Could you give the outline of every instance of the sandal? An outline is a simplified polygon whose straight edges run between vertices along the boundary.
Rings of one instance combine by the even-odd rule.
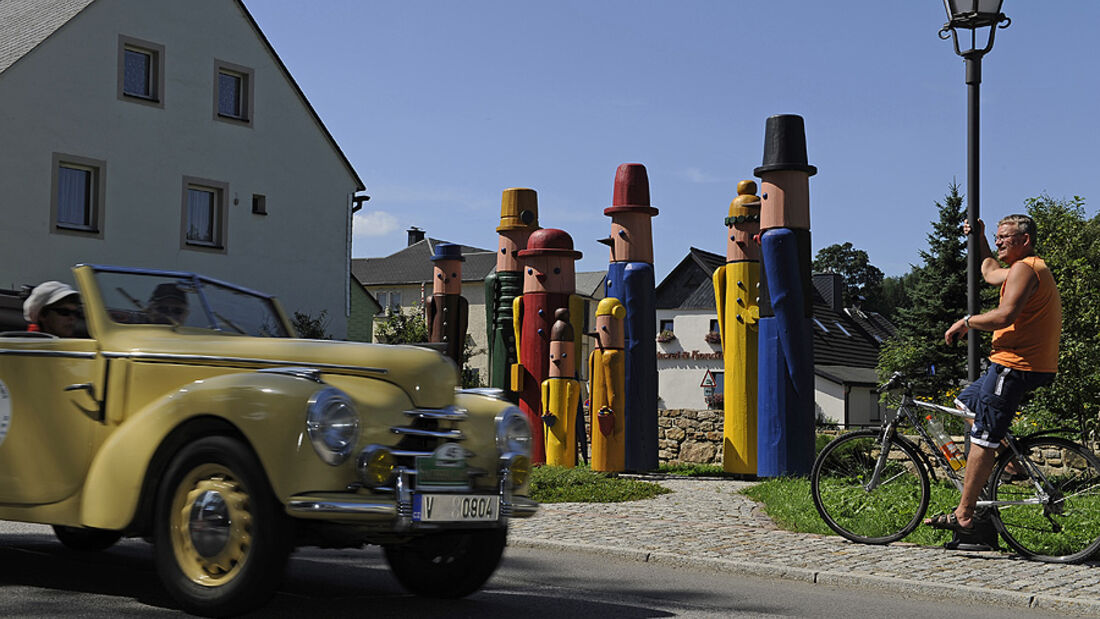
[[[1006,476],[1004,480],[1011,482],[1025,481],[1031,478],[1025,472],[1021,472],[1017,464],[1013,461],[1006,466],[1004,472]]]
[[[958,521],[954,512],[945,513],[941,513],[925,520],[924,524],[936,529],[953,531],[959,533],[968,533],[972,532],[974,528],[973,523],[969,526],[962,526]]]

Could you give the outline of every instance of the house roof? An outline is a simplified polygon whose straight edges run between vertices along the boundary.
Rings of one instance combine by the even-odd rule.
[[[94,0],[2,0],[0,4],[0,74],[67,23]]]
[[[352,259],[352,275],[364,286],[414,284],[432,281],[433,267],[430,258],[434,253],[435,244],[451,242],[432,238],[426,238],[386,257],[374,258]],[[486,276],[494,270],[496,265],[496,251],[459,244],[464,258],[462,281],[467,282],[484,280]]]
[[[834,283],[835,275],[819,274],[813,277],[813,320],[814,366],[839,367],[872,371],[877,364],[879,345],[896,331],[885,317],[873,312],[862,312],[853,308],[840,308],[834,297],[839,289]],[[657,309],[716,310],[712,279],[713,271],[725,263],[725,256],[692,247],[687,255],[656,287]],[[864,380],[847,382],[875,383],[875,377]]]
[[[20,60],[55,32],[64,26],[96,0],[0,0],[0,74]],[[236,5],[253,29],[321,131],[340,158],[354,181],[358,191],[365,191],[365,185],[275,50],[241,0],[236,0]]]
[[[878,385],[878,378],[874,368],[864,368],[836,365],[815,365],[815,374],[827,379],[833,382],[841,384]]]
[[[605,298],[605,284],[607,276],[607,271],[595,271],[593,272],[580,272],[576,273],[576,288],[578,293],[591,298],[600,299]]]

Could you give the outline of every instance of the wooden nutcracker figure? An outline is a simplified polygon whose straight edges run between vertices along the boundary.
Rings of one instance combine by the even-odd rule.
[[[761,179],[761,248],[764,274],[761,279],[759,341],[757,470],[760,477],[773,477],[791,475],[804,476],[810,473],[814,457],[814,394],[810,220],[808,180],[818,170],[807,162],[804,119],[796,115],[778,115],[767,118],[763,164],[753,172]]]
[[[572,238],[565,231],[558,229],[543,229],[531,233],[526,248],[517,254],[524,263],[524,281],[523,294],[515,299],[513,305],[513,322],[519,362],[512,366],[512,389],[519,394],[519,407],[527,416],[534,433],[532,444],[532,462],[538,464],[546,461],[542,414],[541,384],[549,377],[549,345],[555,310],[567,308],[576,333],[583,329],[577,322],[584,319],[583,299],[575,293],[575,261],[582,257],[581,252],[574,250]],[[574,360],[580,353],[580,340],[576,338]]]
[[[461,246],[449,243],[436,244],[434,255],[430,258],[433,263],[433,294],[427,301],[425,307],[425,317],[428,330],[429,342],[446,344],[444,354],[452,359],[461,369],[468,322],[468,301],[461,296],[462,286],[462,263],[465,259],[461,254]]]
[[[563,307],[555,310],[555,321],[551,329],[549,348],[549,361],[548,378],[542,382],[541,387],[546,460],[546,464],[572,468],[576,466],[576,442],[577,414],[580,395],[580,383],[576,376],[576,360],[577,348],[574,328],[569,321],[569,311]]]
[[[603,211],[612,218],[611,236],[600,241],[612,247],[605,296],[619,299],[626,306],[625,331],[626,376],[625,411],[625,471],[654,471],[658,466],[657,412],[656,307],[653,262],[652,219],[659,211],[651,206],[648,177],[644,164],[621,164],[616,171],[612,205]]]
[[[596,312],[596,331],[590,334],[597,339],[596,346],[589,358],[590,403],[591,417],[591,468],[596,471],[619,472],[624,470],[625,444],[624,410],[625,386],[624,320],[626,316],[626,308],[617,298],[610,297],[600,300]]]
[[[743,180],[737,186],[738,196],[731,202],[725,224],[727,228],[727,263],[714,271],[713,282],[724,363],[724,404],[723,467],[726,472],[748,475],[756,475],[757,423],[757,372],[759,307],[756,299],[760,275],[759,248],[754,238],[760,230],[760,200],[755,194],[757,187],[755,181]]]
[[[537,195],[534,190],[525,188],[510,188],[503,191],[500,223],[497,229],[499,238],[496,270],[485,278],[485,297],[487,336],[487,347],[489,359],[489,386],[503,390],[506,398],[513,402],[517,401],[518,394],[510,389],[509,371],[512,365],[518,361],[513,322],[513,302],[523,291],[523,274],[518,252],[525,249],[530,234],[538,229],[538,216]]]

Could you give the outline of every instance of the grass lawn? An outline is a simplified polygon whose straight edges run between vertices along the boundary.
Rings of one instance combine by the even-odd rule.
[[[592,471],[587,466],[580,466],[571,469],[554,466],[537,466],[532,471],[530,494],[531,498],[541,503],[572,502],[584,502],[605,503],[631,501],[651,498],[672,491],[655,483],[637,480],[620,478],[613,474]]]

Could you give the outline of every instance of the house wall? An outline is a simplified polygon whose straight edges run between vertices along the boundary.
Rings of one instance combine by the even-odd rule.
[[[347,335],[348,340],[367,342],[373,342],[374,317],[379,311],[378,305],[372,300],[362,286],[354,278],[353,277],[350,283],[350,303],[351,309],[348,320]]]
[[[887,409],[879,403],[879,395],[873,392],[873,387],[867,386],[851,386],[848,396],[849,406],[849,425],[872,425],[880,423]]]
[[[815,412],[818,418],[827,422],[841,424],[845,423],[845,399],[844,386],[826,379],[820,376],[815,376]]]
[[[99,0],[0,75],[0,218],[0,287],[56,279],[71,282],[70,266],[82,262],[193,270],[277,295],[291,315],[295,310],[315,315],[327,309],[332,333],[341,338],[347,331],[350,206],[357,182],[237,6],[227,1],[149,2],[142,0]],[[105,198],[101,237],[53,232],[50,209],[54,152],[104,161]],[[184,176],[227,183],[228,218],[223,252],[181,247]],[[163,45],[165,82],[162,108],[118,99],[119,34]],[[254,106],[251,124],[246,126],[214,119],[215,59],[253,69]],[[266,195],[267,216],[251,213],[252,194]]]
[[[658,329],[662,320],[672,320],[676,339],[666,343],[656,342],[659,383],[658,392],[658,407],[664,409],[688,409],[701,410],[707,408],[701,383],[707,371],[721,372],[724,366],[720,345],[707,343],[704,338],[710,327],[710,320],[716,318],[716,313],[703,310],[657,310]]]

